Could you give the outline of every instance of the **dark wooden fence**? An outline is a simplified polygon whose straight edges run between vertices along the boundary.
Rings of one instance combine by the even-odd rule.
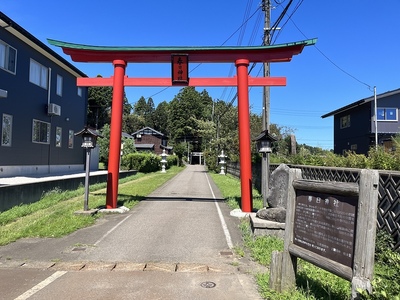
[[[389,171],[379,170],[379,184],[378,207],[378,213],[377,217],[379,230],[384,230],[391,235],[395,242],[394,249],[398,250],[400,247],[400,172],[396,171]],[[303,179],[326,181],[349,182],[359,183],[360,169],[346,168],[325,167],[298,165],[287,165],[291,168],[296,168],[301,169]],[[254,187],[260,190],[261,182],[261,172],[260,165],[252,165],[253,175],[253,183]],[[227,163],[227,173],[239,178],[240,176],[240,167],[239,163]],[[271,164],[270,168],[270,172],[277,168],[278,164]]]

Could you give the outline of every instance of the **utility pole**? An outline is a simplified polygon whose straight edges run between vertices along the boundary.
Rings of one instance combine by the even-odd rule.
[[[263,199],[263,206],[266,207],[267,205],[267,199],[269,192],[269,153],[262,153],[263,156],[261,168],[261,191]],[[264,86],[263,91],[263,100],[262,123],[262,127],[263,131],[269,131],[270,123],[270,86]],[[262,0],[262,9],[265,13],[264,26],[263,32],[264,32],[263,43],[266,47],[270,45],[270,34],[271,30],[270,25],[270,21],[271,7],[270,0]],[[270,77],[270,65],[268,61],[263,64],[263,77]]]
[[[263,130],[269,130],[270,122],[270,86],[264,86],[263,91]],[[270,44],[270,34],[271,30],[270,25],[270,19],[271,9],[270,0],[263,0],[263,5],[262,9],[265,13],[264,26],[264,34],[263,41],[264,45],[269,46]],[[263,65],[263,77],[270,77],[270,65],[267,61]]]

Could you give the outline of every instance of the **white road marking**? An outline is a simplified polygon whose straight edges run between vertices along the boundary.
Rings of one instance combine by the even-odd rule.
[[[18,297],[13,300],[23,300],[27,299],[47,286],[68,272],[64,271],[58,271],[53,274],[24,293]]]
[[[221,211],[219,205],[217,201],[214,201],[215,204],[217,209],[220,220],[226,239],[229,249],[231,249],[233,248],[233,244],[231,238],[228,228]],[[206,173],[205,174],[206,178],[211,192],[214,200],[216,200],[216,197],[212,189],[210,182]]]
[[[117,228],[130,217],[133,215],[131,214],[130,214],[121,221],[111,229],[97,241],[93,244],[96,246],[111,233]]]

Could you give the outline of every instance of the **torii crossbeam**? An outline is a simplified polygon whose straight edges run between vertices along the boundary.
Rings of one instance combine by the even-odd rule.
[[[80,62],[111,62],[114,66],[114,76],[110,78],[77,78],[77,86],[113,86],[113,92],[111,114],[111,124],[106,206],[110,208],[116,208],[117,204],[121,141],[124,86],[160,86],[200,86],[205,87],[228,86],[237,86],[238,94],[239,142],[240,160],[241,194],[242,212],[252,212],[252,186],[250,125],[248,86],[286,86],[286,77],[252,77],[248,75],[248,67],[250,62],[287,62],[291,60],[293,55],[300,54],[305,46],[316,44],[316,39],[278,45],[242,47],[128,47],[94,46],[70,43],[49,39],[48,42],[52,45],[61,47],[66,55],[70,55],[73,61]],[[237,76],[230,78],[189,78],[188,65],[189,61],[197,63],[235,63],[237,70]],[[172,78],[130,78],[124,75],[127,63],[172,63]]]

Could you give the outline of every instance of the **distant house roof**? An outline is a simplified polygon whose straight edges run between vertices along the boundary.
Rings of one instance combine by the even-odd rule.
[[[160,146],[162,149],[171,150],[174,148],[171,146],[165,146],[161,145]]]
[[[127,138],[133,139],[135,138],[131,135],[125,132],[122,132],[122,137]]]
[[[87,75],[85,74],[54,51],[19,25],[17,23],[1,12],[0,13],[0,26],[4,29],[8,31],[13,35],[17,37],[23,41],[34,49],[59,65],[64,69],[71,73],[77,77],[87,77]]]
[[[332,116],[346,111],[352,109],[356,107],[372,101],[374,100],[374,96],[370,96],[372,97],[365,98],[352,103],[343,107],[330,112],[321,116],[321,118],[324,118]],[[400,89],[395,89],[397,90],[390,91],[377,95],[377,100],[383,98],[393,95],[398,94],[400,94]]]
[[[149,135],[157,135],[164,136],[164,134],[150,127],[145,127],[131,134],[133,136],[138,135],[136,134]]]
[[[154,149],[154,144],[135,144],[135,148],[138,149]]]

